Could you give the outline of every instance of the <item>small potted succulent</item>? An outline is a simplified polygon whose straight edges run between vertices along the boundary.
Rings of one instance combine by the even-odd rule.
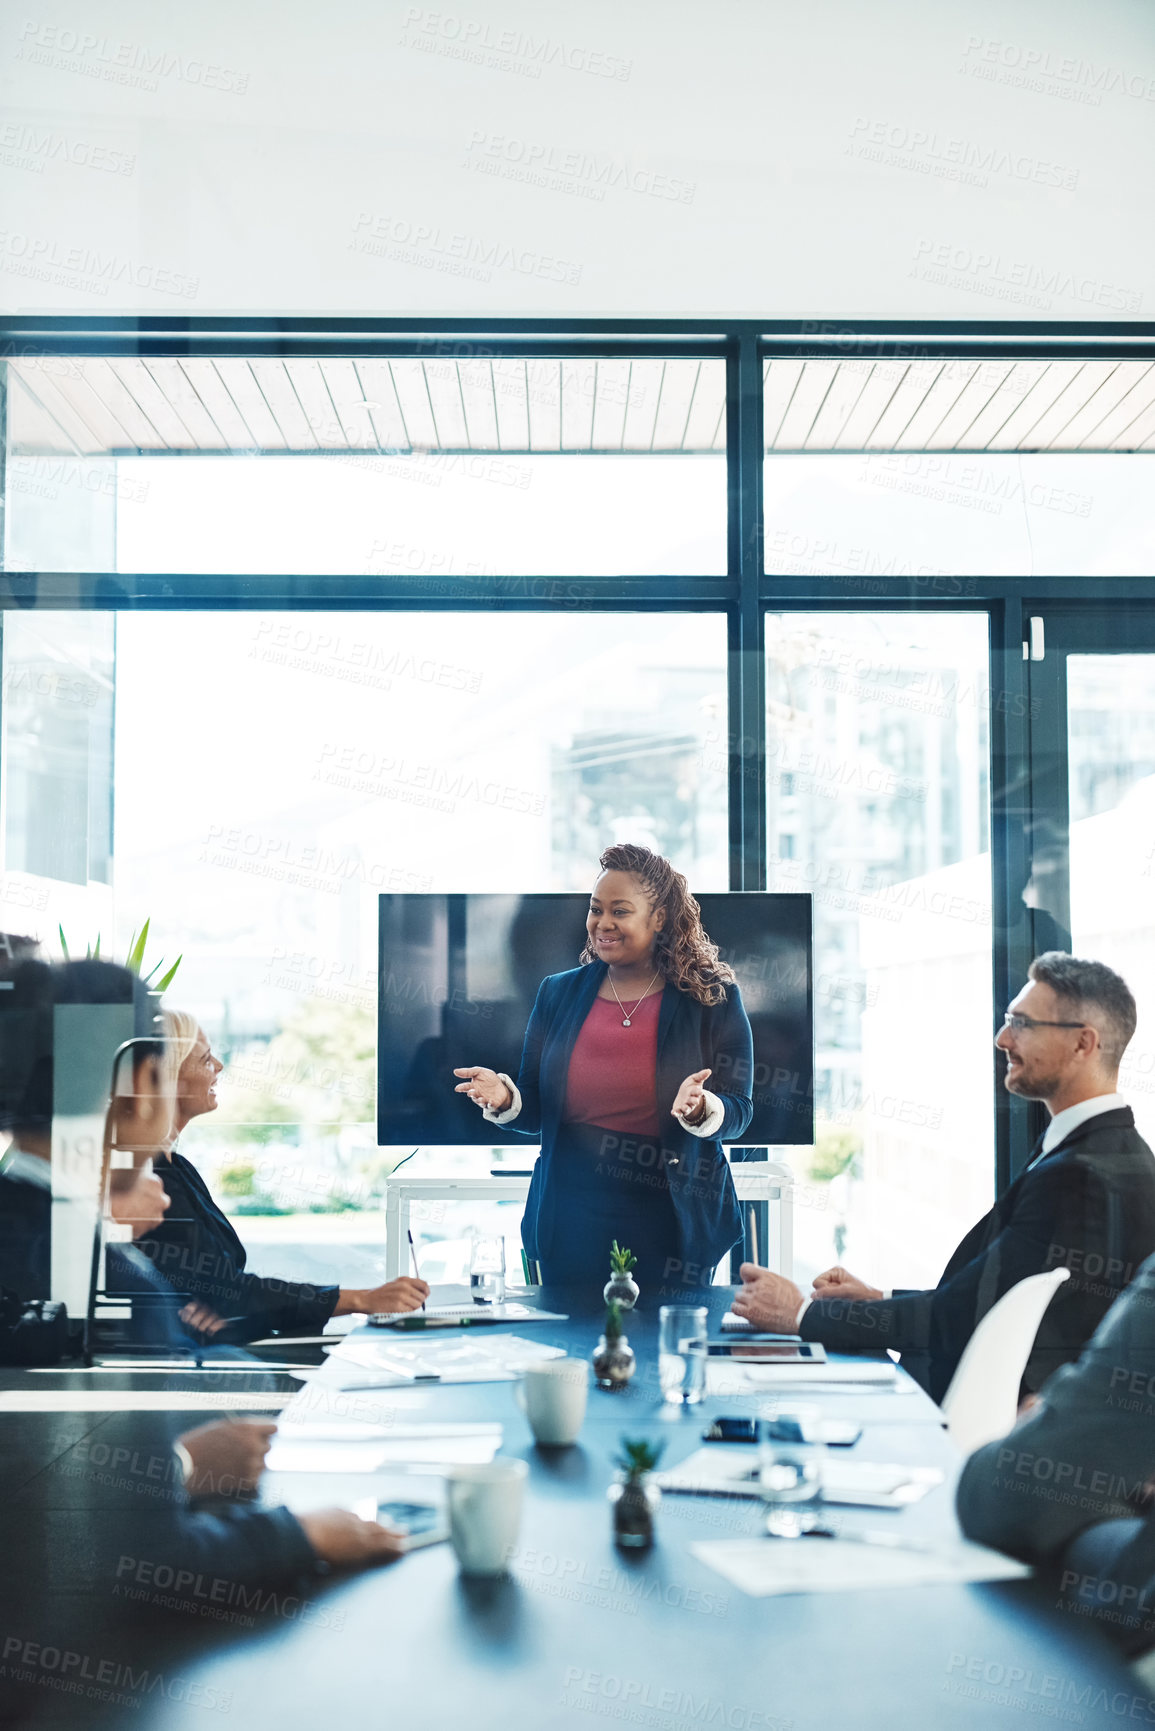
[[[649,1477],[659,1463],[664,1447],[662,1442],[654,1444],[645,1439],[630,1439],[622,1437],[622,1451],[615,1463],[619,1470],[618,1478],[609,1490],[615,1544],[624,1549],[648,1549],[654,1543],[654,1520],[661,1498],[660,1488]]]
[[[614,1390],[624,1387],[633,1375],[636,1363],[635,1356],[622,1329],[620,1305],[614,1299],[607,1303],[604,1331],[592,1356],[592,1364],[598,1385],[603,1388]]]
[[[623,1310],[631,1310],[637,1302],[640,1290],[630,1271],[637,1265],[637,1259],[629,1249],[620,1247],[615,1237],[610,1253],[611,1277],[603,1290],[603,1297],[607,1304],[614,1299]]]

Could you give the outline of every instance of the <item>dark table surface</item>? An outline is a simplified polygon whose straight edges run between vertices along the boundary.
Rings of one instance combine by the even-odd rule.
[[[150,1523],[162,1521],[170,1435],[217,1415],[211,1411],[4,1411],[4,1391],[121,1389],[212,1398],[222,1416],[267,1394],[274,1414],[299,1384],[279,1373],[4,1372],[0,1379],[0,1460],[7,1533],[0,1603],[0,1686],[25,1722],[51,1726],[205,1727],[217,1719],[278,1731],[383,1725],[541,1731],[612,1721],[670,1731],[711,1726],[746,1731],[1024,1725],[1024,1714],[1084,1725],[1155,1722],[1155,1708],[1101,1638],[1053,1609],[1054,1595],[1032,1581],[750,1599],[690,1554],[692,1540],[757,1534],[758,1505],[666,1494],[658,1515],[658,1544],[641,1558],[614,1549],[606,1494],[622,1434],[664,1438],[668,1466],[699,1446],[703,1425],[719,1411],[755,1411],[755,1399],[708,1400],[694,1409],[663,1406],[656,1380],[657,1307],[643,1299],[626,1323],[639,1370],[624,1392],[592,1391],[580,1442],[568,1450],[537,1449],[508,1382],[359,1396],[358,1417],[500,1419],[506,1453],[530,1462],[523,1525],[510,1577],[496,1582],[463,1581],[445,1544],[365,1575],[319,1582],[305,1596],[268,1594],[260,1604],[215,1604],[193,1592],[176,1611],[147,1589],[129,1599],[108,1558],[148,1553]],[[818,1397],[829,1414],[855,1415],[865,1427],[854,1458],[941,1465],[947,1481],[905,1512],[838,1510],[840,1523],[921,1537],[954,1536],[953,1481],[958,1464],[935,1406],[911,1384],[911,1392],[850,1392]],[[261,1500],[320,1507],[372,1495],[379,1482],[366,1475],[266,1475]],[[542,1305],[571,1313],[568,1323],[532,1325],[532,1336],[588,1357],[600,1322],[568,1292],[544,1290]],[[85,1655],[84,1674],[118,1678],[119,1690],[66,1692],[60,1661],[44,1666],[44,1651]],[[18,1672],[17,1636],[40,1649],[37,1670]],[[312,1348],[290,1348],[277,1356],[319,1360]],[[724,1310],[729,1290],[716,1289],[710,1309]]]

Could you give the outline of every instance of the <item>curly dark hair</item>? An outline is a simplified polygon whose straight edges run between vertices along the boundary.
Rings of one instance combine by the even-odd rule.
[[[700,908],[685,879],[665,858],[638,844],[618,844],[605,849],[600,858],[601,871],[623,871],[638,878],[653,908],[665,908],[666,922],[654,939],[654,963],[665,980],[703,1005],[715,1005],[726,1000],[725,984],[736,981],[732,968],[720,959],[717,946],[710,941],[702,926]],[[579,959],[583,966],[597,959],[588,939]]]

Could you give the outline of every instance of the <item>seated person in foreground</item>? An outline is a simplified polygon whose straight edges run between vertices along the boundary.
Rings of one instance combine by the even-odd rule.
[[[101,1523],[100,1498],[73,1511],[69,1522],[74,1536],[88,1525],[96,1536],[92,1553],[81,1544],[71,1555],[79,1573],[74,1586],[93,1586],[88,1561],[93,1555],[101,1584],[112,1587],[117,1560],[128,1550],[173,1565],[267,1586],[345,1566],[391,1559],[402,1551],[396,1534],[335,1507],[296,1517],[286,1509],[243,1507],[236,1500],[252,1493],[275,1427],[269,1423],[229,1422],[205,1425],[175,1440],[179,1467],[156,1483],[145,1447],[142,1488],[149,1491]],[[0,1075],[0,1132],[12,1138],[0,1164],[0,1285],[25,1300],[50,1292],[53,1082],[58,1059],[53,1040],[55,1005],[106,1006],[144,997],[138,977],[108,962],[88,960],[52,966],[28,961],[14,972]],[[105,1161],[114,1148],[135,1162],[108,1172],[107,1214],[137,1239],[162,1223],[171,1202],[150,1166],[158,1127],[167,1135],[172,1113],[166,1108],[161,1041],[141,1036],[117,1049],[113,1064],[111,1098],[105,1125]],[[111,1280],[132,1276],[135,1292],[150,1299],[165,1339],[179,1345],[172,1292],[129,1241],[107,1246]],[[279,1379],[263,1376],[255,1359],[244,1392],[267,1387],[273,1399]],[[27,1584],[12,1543],[8,1587],[19,1598]],[[29,1507],[6,1486],[8,1527],[13,1528]],[[209,1349],[230,1367],[244,1359],[231,1349]],[[96,1018],[94,1038],[108,1040],[106,1027]],[[42,1551],[45,1535],[37,1529],[31,1537]],[[41,1513],[33,1501],[30,1518],[38,1522]]]
[[[137,1240],[137,1248],[151,1258],[159,1274],[191,1301],[181,1315],[189,1326],[211,1337],[227,1326],[230,1340],[249,1340],[275,1333],[317,1335],[334,1315],[417,1310],[430,1294],[426,1282],[407,1276],[371,1289],[349,1289],[290,1281],[246,1272],[246,1248],[194,1165],[176,1150],[175,1141],[192,1118],[216,1110],[215,1082],[224,1067],[194,1018],[183,1011],[164,1012],[164,1022],[174,1073],[176,1112],[171,1138],[154,1163],[171,1203],[163,1221]]]
[[[209,1570],[238,1583],[285,1584],[340,1568],[350,1568],[396,1560],[404,1553],[404,1539],[375,1521],[365,1521],[347,1509],[332,1507],[295,1516],[287,1508],[247,1506],[245,1500],[254,1494],[277,1425],[269,1421],[225,1420],[202,1425],[177,1437],[173,1445],[180,1466],[171,1525],[165,1540],[166,1560],[183,1568]]]
[[[962,1472],[957,1495],[958,1516],[967,1537],[1057,1573],[1062,1610],[1095,1618],[1128,1653],[1139,1653],[1155,1644],[1155,1514],[1151,1498],[1155,1467],[1155,1261],[1153,1255],[1109,1312],[1076,1364],[1061,1368],[1046,1384],[1036,1405],[1007,1436],[973,1453]]]
[[[941,1400],[977,1323],[1007,1290],[1029,1275],[1064,1266],[1071,1273],[1045,1314],[1023,1378],[1026,1391],[1035,1391],[1059,1366],[1075,1359],[1116,1297],[1155,1248],[1155,1157],[1135,1128],[1133,1114],[1117,1091],[1119,1062],[1136,1026],[1135,1002],[1123,979],[1102,964],[1051,951],[1031,963],[1029,984],[1015,998],[994,1044],[1007,1056],[1005,1087],[1012,1094],[1045,1101],[1052,1118],[1033,1160],[956,1248],[935,1290],[885,1293],[835,1267],[815,1279],[813,1300],[782,1275],[744,1263],[733,1310],[761,1329],[799,1334],[839,1352],[898,1350],[906,1368],[937,1402]]]

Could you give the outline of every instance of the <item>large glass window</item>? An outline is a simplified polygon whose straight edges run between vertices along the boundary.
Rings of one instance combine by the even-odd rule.
[[[195,1012],[227,1063],[219,1111],[190,1125],[184,1144],[228,1204],[245,1217],[244,1238],[286,1274],[282,1243],[300,1247],[302,1279],[337,1257],[348,1281],[353,1249],[362,1245],[366,1277],[383,1267],[382,1182],[404,1151],[377,1149],[375,1115],[377,897],[381,891],[588,890],[604,846],[628,838],[667,854],[703,891],[728,887],[727,761],[716,742],[726,729],[726,630],[722,615],[560,611],[555,613],[128,613],[111,615],[48,613],[17,620],[5,640],[5,695],[12,694],[0,778],[9,791],[5,891],[25,896],[21,930],[58,954],[58,917],[74,951],[101,938],[103,955],[123,957],[132,931],[151,919],[148,962],[184,958],[165,1001]],[[104,788],[103,879],[76,893],[62,916],[58,882],[78,855],[92,785]],[[488,1173],[489,1151],[432,1149],[411,1160],[406,1172]],[[457,1246],[437,1253],[462,1259],[461,1210],[417,1213],[414,1231]],[[79,708],[89,733],[74,738],[64,676],[94,699]],[[100,680],[76,665],[82,645],[105,644]],[[63,769],[37,743],[60,732]],[[113,688],[115,692],[115,784],[110,791]],[[116,797],[109,854],[109,791]]]
[[[523,578],[657,573],[720,574],[726,567],[725,368],[717,359],[561,360],[553,359],[325,360],[293,359],[101,360],[48,357],[9,363],[9,515],[6,557],[11,569],[188,573],[340,573],[444,579],[484,575]]]
[[[792,1157],[796,1173],[795,1258],[800,1279],[839,1260],[881,1286],[933,1284],[958,1237],[990,1204],[993,1188],[991,901],[988,826],[988,646],[986,616],[831,612],[767,616],[768,887],[814,894],[817,1142],[809,1158]]]
[[[869,596],[891,577],[908,577],[923,583],[929,600],[974,595],[976,577],[1006,575],[1138,576],[1155,572],[1155,551],[1148,506],[1155,469],[1155,369],[1148,360],[880,359],[849,357],[800,360],[776,357],[764,363],[766,572],[831,577],[837,594]]]

